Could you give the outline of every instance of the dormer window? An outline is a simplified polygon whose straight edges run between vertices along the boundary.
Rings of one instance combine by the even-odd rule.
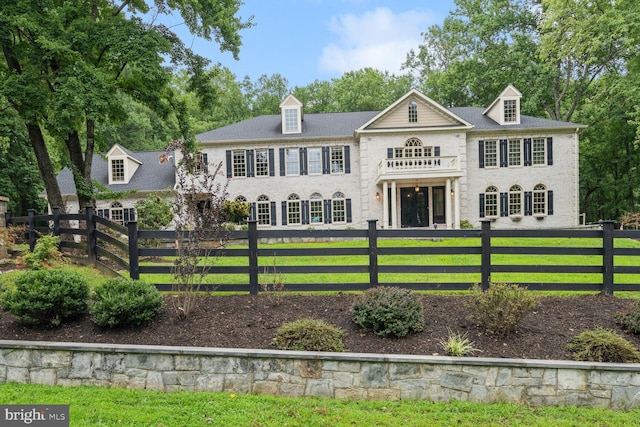
[[[513,123],[517,122],[517,102],[514,98],[513,100],[504,100],[504,123]]]
[[[295,108],[286,108],[284,111],[285,120],[284,133],[298,132],[298,110]]]
[[[111,177],[112,182],[125,182],[125,172],[124,159],[111,159]]]
[[[408,119],[409,123],[417,123],[418,119],[418,106],[416,102],[415,101],[411,101],[408,105]]]

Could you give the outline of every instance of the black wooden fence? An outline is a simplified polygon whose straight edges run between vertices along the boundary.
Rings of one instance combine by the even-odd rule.
[[[277,258],[280,264],[293,257],[305,257],[310,260],[308,265],[277,265],[278,274],[331,274],[338,279],[342,274],[359,273],[368,276],[368,280],[356,283],[352,281],[325,283],[285,283],[288,291],[356,291],[379,285],[399,286],[416,290],[465,290],[478,283],[487,290],[493,274],[508,273],[528,273],[587,274],[596,279],[589,283],[547,282],[517,282],[533,290],[599,291],[610,296],[617,291],[640,291],[640,246],[616,247],[615,241],[625,239],[640,240],[640,230],[615,230],[613,221],[603,221],[599,229],[562,229],[502,230],[492,229],[490,220],[483,222],[481,229],[457,230],[410,229],[378,229],[376,220],[371,220],[367,229],[345,230],[281,230],[259,229],[256,222],[249,222],[247,230],[229,232],[224,241],[243,241],[238,248],[219,247],[212,254],[217,257],[238,257],[248,261],[241,266],[215,265],[207,267],[207,278],[215,278],[217,274],[249,276],[243,283],[226,284],[214,283],[203,284],[202,290],[209,290],[260,293],[259,277],[269,265],[259,260]],[[85,214],[63,214],[56,208],[51,215],[37,215],[32,211],[25,217],[11,217],[9,212],[5,216],[7,226],[25,224],[30,248],[33,249],[39,233],[76,237],[61,241],[61,248],[82,253],[91,262],[109,261],[128,271],[131,278],[138,279],[141,275],[172,274],[173,264],[141,264],[140,260],[146,257],[176,257],[177,251],[172,244],[176,239],[175,231],[152,231],[138,230],[136,221],[129,222],[126,227],[95,215],[92,208],[87,208]],[[492,263],[492,255],[513,254],[536,256],[593,256],[602,261],[589,265],[576,264],[550,265],[546,264],[506,265]],[[379,262],[386,257],[399,255],[427,257],[431,255],[475,255],[479,262],[453,265],[430,265],[426,258],[409,265],[392,265]],[[386,273],[398,276],[413,274],[451,274],[472,273],[479,274],[479,280],[473,281],[435,283],[414,281],[386,283],[379,278]],[[463,238],[475,243],[468,246],[420,246],[392,247],[378,244],[383,239],[443,239]],[[519,240],[528,238],[571,239],[595,239],[602,244],[575,247],[557,246],[534,247],[516,244]],[[288,241],[316,241],[345,240],[368,243],[338,248],[310,244],[304,247],[286,247],[262,246],[264,242],[273,240]],[[342,256],[360,256],[369,261],[360,265],[314,265],[314,257],[330,256],[337,260]],[[162,247],[146,247],[140,244],[150,239],[157,239],[170,243]],[[515,244],[507,246],[496,246],[491,243],[493,238],[504,238]],[[636,283],[615,282],[617,275],[630,275]],[[615,265],[615,257],[629,257],[634,261]],[[160,290],[172,290],[171,283],[155,283]],[[64,227],[60,224],[76,224]]]

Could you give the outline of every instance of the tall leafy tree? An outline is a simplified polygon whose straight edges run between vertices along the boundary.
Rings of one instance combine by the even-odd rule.
[[[182,135],[189,132],[185,105],[173,97],[169,85],[170,75],[165,58],[175,67],[184,67],[190,75],[190,89],[201,93],[201,100],[207,99],[208,87],[204,71],[208,61],[187,49],[170,29],[157,22],[145,23],[142,16],[152,10],[144,0],[80,0],[71,2],[60,0],[17,0],[0,3],[0,46],[3,52],[0,67],[0,93],[24,121],[51,204],[63,207],[63,202],[55,177],[55,171],[44,138],[45,131],[52,135],[66,154],[67,162],[73,172],[81,209],[93,202],[93,188],[91,178],[91,165],[95,144],[97,124],[127,116],[118,97],[123,93],[157,111],[175,111]],[[155,14],[180,14],[193,34],[218,43],[221,50],[231,51],[237,60],[241,43],[239,31],[252,25],[251,19],[244,21],[236,15],[241,4],[240,0],[154,0]]]

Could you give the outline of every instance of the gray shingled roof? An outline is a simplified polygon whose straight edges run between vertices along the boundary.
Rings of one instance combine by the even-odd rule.
[[[196,135],[197,141],[202,142],[277,139],[282,140],[305,137],[348,137],[353,136],[355,130],[363,125],[382,111],[368,111],[361,112],[305,114],[302,124],[303,134],[281,134],[281,115],[266,115],[257,117]],[[475,107],[455,107],[448,110],[475,126],[473,130],[504,130],[508,126],[502,126],[483,114],[484,109]],[[521,115],[521,123],[517,125],[509,125],[508,129],[562,128],[582,126],[577,124]]]
[[[92,178],[107,186],[108,189],[114,191],[126,191],[130,190],[149,191],[156,191],[172,189],[175,183],[175,169],[173,160],[163,164],[159,164],[159,155],[164,153],[164,151],[151,151],[147,152],[127,152],[141,163],[133,177],[127,184],[107,185],[108,181],[108,165],[106,160],[98,154],[94,154],[92,166]],[[72,174],[70,169],[64,168],[56,177],[63,195],[76,193],[76,189]]]

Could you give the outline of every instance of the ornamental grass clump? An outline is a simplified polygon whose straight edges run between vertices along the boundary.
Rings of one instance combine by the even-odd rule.
[[[36,326],[58,327],[63,321],[81,316],[86,313],[89,294],[89,286],[87,280],[77,272],[59,269],[51,270],[32,270],[21,273],[10,286],[5,287],[2,297],[2,308],[17,318],[26,325]]]
[[[617,323],[624,329],[635,334],[640,334],[640,302],[636,302],[630,309],[623,310],[617,313],[615,317]]]
[[[416,294],[410,290],[396,287],[386,287],[380,286],[365,291],[354,303],[351,309],[353,321],[361,327],[372,331],[376,334],[385,337],[389,336],[404,337],[409,334],[419,332],[424,329],[424,312],[423,307]]]
[[[640,362],[640,351],[630,342],[612,330],[603,328],[596,328],[598,329],[585,331],[573,337],[567,346],[567,350],[571,359],[577,361],[601,362],[612,363],[636,363]]]
[[[487,291],[483,292],[479,285],[475,285],[471,291],[471,299],[465,304],[470,311],[470,316],[477,324],[491,334],[504,335],[515,331],[525,316],[534,311],[538,303],[538,298],[526,289],[514,284],[492,283]]]
[[[130,280],[123,278],[116,278],[107,281],[95,288],[91,295],[90,308],[93,322],[98,326],[111,328],[141,325],[156,316],[162,305],[162,296],[153,284],[138,280]]]
[[[463,335],[458,332],[454,332],[450,329],[448,329],[448,337],[445,339],[439,339],[438,342],[439,346],[450,356],[458,357],[469,356],[476,352],[481,351],[474,347],[474,341],[469,340],[467,331]]]
[[[345,351],[343,340],[345,333],[343,330],[320,320],[308,318],[304,318],[296,321],[283,324],[277,331],[275,337],[272,342],[279,350],[311,351],[340,352]]]

